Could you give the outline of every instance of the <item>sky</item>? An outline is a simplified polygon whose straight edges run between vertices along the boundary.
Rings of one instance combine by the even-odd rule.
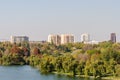
[[[48,35],[51,34],[74,34],[75,38],[76,41],[80,41],[80,36],[82,33],[86,33],[90,34],[91,40],[103,41],[111,39],[110,38],[110,33],[115,32],[117,36],[117,41],[120,42],[120,0],[0,0],[0,40],[9,40],[11,35],[16,36],[29,36],[30,40],[33,41],[33,40],[36,41],[47,40]]]

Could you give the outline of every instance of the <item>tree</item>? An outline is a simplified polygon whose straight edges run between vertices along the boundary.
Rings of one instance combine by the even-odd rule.
[[[36,47],[35,47],[33,51],[33,54],[36,55],[41,54],[40,51],[40,49]]]

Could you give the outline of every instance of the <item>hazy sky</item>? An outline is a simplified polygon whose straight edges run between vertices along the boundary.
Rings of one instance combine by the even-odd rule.
[[[109,40],[110,34],[111,32],[115,32],[117,35],[117,40],[120,41],[120,0],[0,0],[0,40],[5,39],[9,40],[10,36],[13,35],[24,35],[29,36],[30,40],[36,40],[38,41],[43,40],[47,40],[48,33],[49,34],[53,34],[70,33],[74,34],[77,41],[80,41],[80,35],[83,33],[89,33],[92,39],[100,41]]]

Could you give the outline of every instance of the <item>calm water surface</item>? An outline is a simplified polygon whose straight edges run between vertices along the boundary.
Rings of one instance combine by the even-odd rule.
[[[0,66],[0,80],[94,80],[92,79],[81,78],[75,77],[76,78],[61,75],[54,74],[50,74],[44,75],[46,74],[41,74],[38,70],[29,66]]]

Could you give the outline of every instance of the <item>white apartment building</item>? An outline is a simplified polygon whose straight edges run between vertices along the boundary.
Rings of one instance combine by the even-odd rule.
[[[84,42],[84,44],[99,44],[99,42],[94,40],[88,42]]]
[[[74,35],[72,34],[62,34],[61,37],[61,44],[72,43],[74,43]]]
[[[55,35],[52,34],[48,35],[48,42],[51,43],[58,45],[62,44],[61,43],[61,39],[60,35]]]
[[[63,44],[69,43],[73,43],[74,41],[74,36],[72,34],[68,34],[56,35],[50,34],[52,35],[48,35],[48,42],[58,45]]]
[[[81,42],[89,42],[90,40],[90,35],[86,33],[85,33],[81,35]]]
[[[11,35],[10,40],[11,43],[15,43],[28,42],[29,41],[29,37],[25,36],[12,36]]]

